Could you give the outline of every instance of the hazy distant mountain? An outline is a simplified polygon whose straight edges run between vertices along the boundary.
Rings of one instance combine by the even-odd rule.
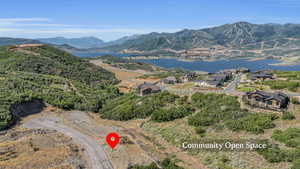
[[[133,35],[131,36],[125,36],[116,40],[107,42],[103,45],[101,46],[106,46],[119,45],[127,41],[128,40],[132,40],[136,39],[141,35]]]
[[[0,37],[0,46],[8,45],[12,45],[27,44],[32,44],[41,43],[40,41],[36,40],[29,39],[19,38],[14,38]]]
[[[293,45],[297,45],[300,41],[294,41],[300,39],[300,24],[287,24],[283,25],[277,24],[253,24],[245,22],[238,22],[233,24],[228,24],[216,27],[197,30],[190,30],[186,29],[175,33],[152,33],[144,35],[141,35],[136,38],[132,40],[128,40],[122,43],[122,44],[105,47],[105,49],[116,51],[127,50],[148,51],[164,49],[179,50],[196,48],[211,47],[216,45],[221,46],[228,48],[242,48],[248,45],[253,44],[264,42],[268,45],[272,43],[276,43],[276,46]],[[261,48],[261,44],[257,44],[256,48]],[[292,44],[295,42],[297,44]]]
[[[51,44],[60,45],[66,44],[77,48],[93,48],[102,47],[102,46],[104,43],[104,41],[98,38],[94,37],[90,37],[72,38],[57,37],[53,38],[44,38],[36,39],[42,42]]]

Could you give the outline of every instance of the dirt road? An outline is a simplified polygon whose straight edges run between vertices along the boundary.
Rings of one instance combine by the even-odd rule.
[[[89,159],[90,164],[90,168],[95,169],[114,169],[114,168],[111,162],[108,158],[102,146],[93,138],[65,125],[59,118],[53,117],[42,117],[38,118],[32,119],[23,124],[22,127],[36,129],[40,128],[49,129],[53,129],[64,134],[65,135],[73,138],[75,142],[76,142],[82,146],[85,150],[86,155]]]

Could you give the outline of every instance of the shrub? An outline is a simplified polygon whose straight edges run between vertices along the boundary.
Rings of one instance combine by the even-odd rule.
[[[254,113],[256,114],[251,114],[245,117],[239,119],[233,120],[231,120],[226,123],[227,127],[235,131],[243,130],[255,133],[263,133],[265,128],[266,129],[267,129],[275,127],[275,125],[273,122],[273,120],[277,118],[275,115],[268,114],[264,114]]]
[[[272,163],[277,162],[283,162],[285,161],[287,156],[286,156],[285,152],[279,149],[276,145],[272,145],[271,147],[264,149],[259,149],[257,150],[259,154],[263,156],[267,161]]]
[[[295,115],[294,117],[293,113],[289,112],[283,112],[282,117],[283,120],[291,120],[295,119]]]
[[[199,127],[195,127],[195,129],[196,133],[200,135],[205,133],[207,131],[201,127],[197,126]]]
[[[275,80],[271,80],[269,81],[264,81],[263,84],[266,85],[270,86],[271,89],[279,90],[282,89],[287,89],[291,91],[295,92],[299,86],[299,82],[289,81],[278,80],[274,81]]]
[[[294,104],[299,104],[299,102],[297,98],[293,97],[292,99],[291,97],[291,102]]]
[[[255,133],[262,133],[266,129],[276,126],[271,122],[277,118],[273,115],[268,115],[256,113],[257,114],[250,113],[245,110],[242,110],[238,101],[236,97],[224,95],[225,94],[211,94],[195,93],[192,97],[192,105],[193,105],[200,109],[197,113],[190,117],[189,116],[188,123],[191,125],[196,126],[209,126],[214,125],[221,122],[234,131],[243,130]]]
[[[177,119],[182,118],[189,115],[193,113],[193,109],[191,107],[187,106],[180,106],[176,107],[172,107],[168,109],[162,109],[162,108],[155,110],[151,117],[151,120],[158,122],[172,121],[173,120]]]
[[[99,111],[101,112],[101,117],[108,119],[118,120],[122,121],[129,120],[137,118],[145,118],[149,116],[154,112],[157,114],[153,116],[157,118],[157,121],[160,117],[161,119],[167,121],[179,118],[184,117],[186,112],[188,107],[184,106],[180,106],[176,108],[172,108],[168,111],[169,113],[165,115],[162,111],[164,111],[163,107],[167,105],[174,105],[176,100],[179,96],[165,92],[155,94],[141,97],[133,94],[127,94],[117,98],[107,101]]]
[[[300,159],[296,160],[291,164],[293,164],[291,168],[292,169],[299,169],[300,167]]]
[[[171,159],[167,158],[165,159],[161,162],[159,162],[159,164],[162,168],[163,169],[184,169],[184,168],[177,166]],[[145,166],[135,165],[131,167],[128,168],[131,169],[160,169],[155,163],[151,163],[150,165]]]
[[[275,130],[273,133],[272,138],[277,141],[284,143],[286,146],[291,147],[296,147],[300,148],[300,129],[298,128],[289,128],[284,131],[279,130]]]

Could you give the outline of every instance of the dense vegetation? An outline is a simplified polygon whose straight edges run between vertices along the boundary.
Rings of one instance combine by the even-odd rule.
[[[171,94],[167,92],[163,92],[159,93],[142,97],[141,96],[137,96],[134,94],[127,94],[125,95],[109,101],[106,103],[100,111],[102,112],[101,115],[104,118],[116,120],[128,120],[136,118],[145,118],[149,116],[154,112],[158,112],[161,108],[162,107],[169,105],[175,105],[176,100],[180,99],[179,98],[179,97],[173,94]],[[183,107],[174,108],[180,112],[181,110],[184,115],[187,108]],[[179,116],[175,115],[171,117],[174,118],[179,118]]]
[[[68,53],[50,46],[44,45],[43,46],[22,48],[21,49],[12,47],[0,47],[0,67],[7,71],[21,71],[37,73],[42,74],[55,75],[88,84],[100,84],[115,83],[116,81],[113,74],[98,66],[92,64],[78,57],[76,57]]]
[[[288,80],[300,80],[300,71],[274,71],[274,75],[275,74],[278,76],[276,77],[284,78],[288,78]]]
[[[103,62],[111,65],[115,67],[131,70],[139,70],[154,71],[154,69],[152,65],[135,61],[135,60],[124,59],[119,57],[117,57],[110,55],[105,55],[97,58],[103,60]]]
[[[182,118],[187,116],[193,113],[194,112],[193,108],[187,105],[183,105],[185,106],[172,107],[167,109],[160,108],[154,111],[151,117],[152,120],[158,122],[172,121],[173,120]]]
[[[289,147],[300,148],[300,129],[298,128],[288,128],[287,130],[283,131],[279,130],[275,130],[273,133],[272,138],[277,141],[284,143],[285,145]]]
[[[164,159],[161,163],[160,161],[159,164],[162,168],[159,168],[155,163],[151,163],[151,164],[146,166],[136,165],[129,167],[129,169],[185,169],[183,168],[178,166],[171,160],[167,158],[168,159]]]
[[[234,131],[244,130],[245,131],[256,133],[263,133],[264,131],[264,129],[274,128],[275,126],[276,125],[272,122],[277,118],[277,116],[270,114],[265,114],[253,113],[239,119],[233,120],[231,120],[227,122],[227,126]]]
[[[270,114],[251,113],[241,109],[236,97],[224,95],[225,94],[207,94],[197,93],[192,96],[192,102],[190,105],[187,101],[187,97],[182,97],[166,92],[159,93],[142,97],[132,94],[127,94],[107,102],[100,111],[103,118],[118,120],[127,120],[139,118],[145,118],[151,116],[151,120],[158,122],[170,121],[188,116],[189,116],[188,120],[189,124],[198,127],[202,127],[222,124],[234,131],[238,131],[242,130],[255,133],[262,133],[266,129],[276,127],[273,123],[277,116]]]
[[[280,142],[285,144],[285,146],[289,147],[289,149],[279,148],[279,146],[277,145],[271,144],[267,142],[269,146],[267,149],[264,149],[258,150],[258,153],[264,156],[265,159],[270,162],[292,162],[292,169],[296,169],[300,168],[300,160],[299,162],[300,156],[300,129],[298,128],[289,128],[284,131],[279,130],[275,130],[273,133],[272,138],[273,139]]]
[[[18,49],[10,47],[0,47],[0,84],[1,94],[0,99],[1,103],[0,108],[0,130],[5,128],[14,122],[14,118],[10,109],[11,105],[25,102],[29,102],[34,99],[39,99],[45,102],[63,109],[76,109],[90,111],[98,111],[107,99],[113,98],[119,95],[118,90],[111,85],[117,82],[113,74],[90,64],[80,59],[67,53],[48,46],[42,46],[38,47],[34,47]]]
[[[202,126],[208,126],[220,124],[225,124],[229,128],[235,131],[242,130],[257,133],[261,133],[266,129],[271,128],[275,126],[272,122],[277,117],[273,115],[253,114],[241,109],[236,97],[224,95],[225,94],[209,94],[195,93],[192,97],[192,104],[196,106],[199,110],[197,113],[190,117],[188,121],[190,125],[197,126],[195,127]]]
[[[282,116],[282,120],[291,120],[295,119],[295,115],[294,117],[293,113],[289,112],[283,112]]]
[[[271,80],[269,81],[264,81],[263,84],[266,85],[270,86],[271,89],[279,90],[284,89],[286,89],[293,92],[296,92],[298,88],[300,85],[300,83],[299,82],[291,81],[277,80],[273,81],[275,80]]]

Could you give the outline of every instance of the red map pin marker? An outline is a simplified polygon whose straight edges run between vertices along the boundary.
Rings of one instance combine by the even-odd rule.
[[[120,138],[118,134],[116,133],[109,133],[106,137],[106,141],[109,146],[113,149],[116,147],[120,140]]]

